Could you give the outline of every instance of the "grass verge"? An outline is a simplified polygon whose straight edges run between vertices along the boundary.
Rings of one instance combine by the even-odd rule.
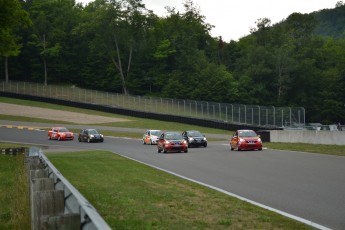
[[[25,170],[24,161],[24,155],[22,154],[14,156],[10,155],[6,155],[0,154],[0,224],[0,229],[29,229],[31,228],[28,192],[28,181],[27,174]],[[0,148],[9,148],[20,147],[17,145],[11,145],[6,146],[0,143]]]
[[[308,226],[298,222],[232,197],[202,186],[146,166],[106,151],[84,151],[80,152],[58,153],[46,154],[49,159],[58,169],[93,205],[113,229],[313,229]]]

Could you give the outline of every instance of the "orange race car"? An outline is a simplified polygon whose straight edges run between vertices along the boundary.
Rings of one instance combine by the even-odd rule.
[[[48,133],[48,139],[50,140],[55,139],[59,141],[62,140],[72,140],[74,139],[74,135],[72,131],[71,133],[67,128],[63,127],[54,127],[49,130]]]

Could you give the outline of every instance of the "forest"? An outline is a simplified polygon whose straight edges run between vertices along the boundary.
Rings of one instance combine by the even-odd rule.
[[[225,41],[220,37],[212,37],[210,32],[213,26],[205,22],[205,18],[192,0],[185,0],[183,13],[171,7],[166,7],[167,15],[163,17],[156,16],[153,11],[146,8],[142,0],[95,0],[85,6],[72,0],[8,0],[0,2],[0,80],[38,82],[45,84],[61,84],[118,93],[230,103],[254,105],[304,107],[306,111],[306,121],[328,124],[345,123],[345,4],[340,0],[333,9],[326,9],[308,14],[293,13],[279,23],[273,24],[269,18],[256,19],[255,28],[251,28],[248,35],[236,41]]]

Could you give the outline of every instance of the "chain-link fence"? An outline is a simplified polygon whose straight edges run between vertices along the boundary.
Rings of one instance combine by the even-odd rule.
[[[9,92],[35,96],[60,99],[78,102],[88,103],[148,112],[197,118],[201,119],[221,121],[230,123],[251,125],[263,127],[280,127],[299,128],[305,126],[305,109],[301,107],[280,107],[252,105],[237,104],[219,103],[203,101],[164,98],[141,96],[136,96],[105,92],[80,88],[73,86],[50,85],[46,86],[38,83],[20,82],[11,81],[8,83],[2,80],[0,90],[4,92]]]

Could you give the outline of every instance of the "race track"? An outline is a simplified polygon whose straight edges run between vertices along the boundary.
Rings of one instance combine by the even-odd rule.
[[[44,145],[53,148],[92,149],[108,150],[139,161],[215,187],[292,215],[302,218],[322,227],[333,229],[345,229],[345,157],[297,152],[272,150],[254,151],[230,151],[228,142],[209,142],[208,148],[190,148],[188,153],[178,153],[158,154],[156,146],[142,145],[142,140],[106,137],[105,143],[80,143],[76,140],[72,141],[53,141],[47,139],[47,133],[42,131],[28,130],[0,127],[0,142],[6,141]]]

